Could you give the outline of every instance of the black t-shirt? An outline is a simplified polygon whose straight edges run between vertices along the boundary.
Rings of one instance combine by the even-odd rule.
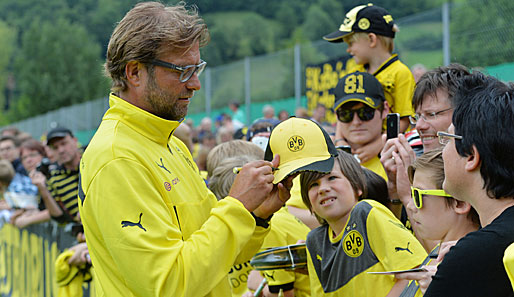
[[[480,230],[470,233],[460,240],[450,250],[440,265],[429,287],[424,296],[429,297],[451,296],[482,297],[495,296],[493,297],[514,296],[514,292],[504,267],[503,262],[504,251],[514,240],[514,206],[507,209],[490,224]]]

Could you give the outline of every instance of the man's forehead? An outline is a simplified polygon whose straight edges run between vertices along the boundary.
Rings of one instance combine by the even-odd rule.
[[[420,112],[428,110],[432,112],[434,108],[447,107],[449,107],[451,104],[448,93],[446,90],[441,89],[437,89],[436,93],[426,94],[423,98],[423,100],[416,110],[416,112],[420,113]]]
[[[11,146],[15,146],[15,144],[13,140],[11,139],[5,139],[0,142],[0,146],[5,147]]]

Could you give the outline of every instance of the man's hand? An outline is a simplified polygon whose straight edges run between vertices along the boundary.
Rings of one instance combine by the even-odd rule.
[[[430,265],[422,266],[422,268],[424,268],[428,271],[401,273],[395,274],[395,278],[400,279],[413,280],[417,281],[420,287],[421,291],[424,295],[426,291],[431,282],[432,278],[432,276],[436,274],[437,270],[437,264],[440,262],[435,261],[431,261]]]
[[[410,146],[404,135],[400,134],[397,138],[387,140],[382,151],[380,160],[386,172],[388,179],[388,189],[391,197],[397,197],[404,202],[405,196],[405,192],[410,198],[410,183],[407,176],[407,169],[414,161],[416,157],[415,153]],[[398,185],[397,181],[400,181],[400,186],[405,188],[398,189]],[[383,141],[387,137],[383,134]],[[400,164],[401,168],[397,168]]]
[[[352,153],[357,155],[361,163],[361,164],[366,162],[379,155],[379,154],[382,150],[384,146],[385,141],[381,138],[379,138],[359,148],[355,149],[352,148]]]
[[[437,260],[438,262],[442,262],[446,254],[449,252],[450,248],[457,244],[457,240],[455,241],[449,241],[441,243],[438,254]]]
[[[268,196],[275,186],[273,184],[274,176],[272,171],[272,167],[278,167],[279,160],[277,155],[272,162],[261,160],[248,163],[242,167],[239,173],[238,173],[228,195],[240,201],[248,211],[253,212]]]
[[[67,262],[71,265],[78,266],[82,264],[89,263],[90,263],[90,261],[87,256],[89,254],[88,249],[86,243],[81,243],[76,245],[69,249],[74,251],[74,253]]]
[[[274,186],[270,194],[257,209],[254,210],[254,214],[258,217],[265,219],[272,215],[272,214],[280,209],[286,202],[290,197],[290,190],[293,184],[292,180],[297,176],[295,175],[286,178],[282,181]]]
[[[44,174],[36,170],[34,170],[30,172],[29,177],[30,177],[32,182],[38,189],[45,188],[46,188],[46,178]]]

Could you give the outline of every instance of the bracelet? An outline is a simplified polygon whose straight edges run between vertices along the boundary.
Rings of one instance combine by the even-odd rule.
[[[265,219],[258,217],[252,212],[251,213],[251,214],[255,220],[257,226],[264,227],[262,228],[267,228],[269,227],[269,223],[273,215],[273,214],[269,216],[269,217]]]
[[[343,138],[338,139],[334,140],[334,144],[335,144],[340,141],[347,141]]]
[[[393,204],[397,205],[402,203],[400,199],[389,199],[389,202]]]

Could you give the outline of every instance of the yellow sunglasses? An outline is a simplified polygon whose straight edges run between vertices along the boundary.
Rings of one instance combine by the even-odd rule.
[[[452,196],[448,194],[443,190],[442,189],[436,190],[422,190],[411,186],[411,190],[412,196],[415,206],[419,209],[421,209],[423,205],[423,195],[430,195],[444,197],[452,197]]]

